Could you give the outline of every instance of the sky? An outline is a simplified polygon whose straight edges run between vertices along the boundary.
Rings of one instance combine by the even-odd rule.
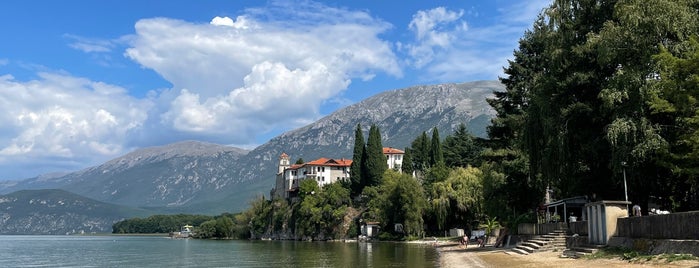
[[[185,140],[196,140],[251,149],[283,133],[311,123],[337,110],[384,91],[419,85],[498,79],[525,31],[530,28],[538,14],[550,4],[550,0],[434,1],[268,1],[100,0],[11,0],[0,2],[0,105],[0,180],[29,178],[45,173],[75,171],[99,164],[139,148],[162,145]]]

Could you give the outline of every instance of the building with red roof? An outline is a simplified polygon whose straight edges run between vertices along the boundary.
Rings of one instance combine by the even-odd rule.
[[[339,159],[321,158],[301,164],[291,164],[289,155],[282,153],[279,158],[278,171],[276,175],[275,187],[271,193],[273,197],[289,199],[298,195],[298,189],[300,182],[307,179],[311,179],[316,181],[320,187],[332,183],[343,180],[349,180],[352,160],[343,158]],[[398,149],[387,147],[383,147],[383,153],[387,159],[388,168],[400,171],[403,159],[404,151]]]

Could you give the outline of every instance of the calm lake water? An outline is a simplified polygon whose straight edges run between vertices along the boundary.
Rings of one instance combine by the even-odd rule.
[[[301,242],[287,241],[221,241],[186,239],[171,239],[163,237],[139,236],[0,236],[0,267],[438,267],[438,254],[434,248],[426,244],[384,243]]]

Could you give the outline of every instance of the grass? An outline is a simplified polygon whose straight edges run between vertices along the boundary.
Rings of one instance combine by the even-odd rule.
[[[676,261],[689,260],[699,260],[699,258],[690,254],[664,254],[652,255],[643,253],[629,248],[615,247],[601,249],[595,253],[584,256],[584,258],[591,259],[612,259],[617,258],[635,263],[652,262],[663,262],[668,263]]]

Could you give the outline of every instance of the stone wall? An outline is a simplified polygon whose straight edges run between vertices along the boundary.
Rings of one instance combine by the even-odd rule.
[[[661,239],[688,239],[699,240],[699,211],[694,211],[690,212],[676,213],[661,215],[654,215],[638,217],[619,218],[617,221],[617,236],[621,237],[636,238]]]

